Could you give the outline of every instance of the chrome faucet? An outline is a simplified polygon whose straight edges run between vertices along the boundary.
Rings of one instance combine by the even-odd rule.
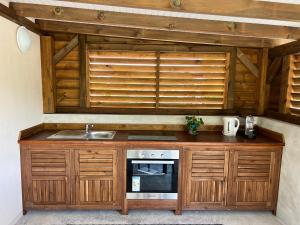
[[[85,129],[86,134],[90,134],[91,130],[92,129],[94,125],[92,124],[86,124]]]

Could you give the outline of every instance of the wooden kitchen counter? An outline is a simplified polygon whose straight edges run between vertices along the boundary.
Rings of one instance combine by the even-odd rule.
[[[249,145],[272,145],[283,146],[284,143],[282,135],[262,128],[258,127],[258,136],[254,139],[248,139],[243,136],[242,132],[238,133],[236,137],[232,137],[224,136],[221,131],[200,131],[197,136],[193,136],[189,134],[185,131],[150,131],[140,130],[142,131],[134,130],[130,131],[118,130],[116,134],[112,140],[108,139],[96,140],[74,139],[48,139],[49,136],[59,131],[60,130],[39,130],[28,135],[20,135],[21,137],[19,141],[21,143],[36,143],[42,141],[43,143],[48,142],[78,143],[79,142],[84,143],[107,143],[122,144],[126,143],[131,144],[139,144],[143,143],[154,144],[165,144],[169,145],[173,143],[179,144],[186,144],[207,145],[211,144],[216,145],[234,145],[238,144]],[[175,135],[177,139],[176,141],[161,141],[153,140],[155,141],[137,140],[128,140],[128,134],[153,135],[166,135],[170,136]]]

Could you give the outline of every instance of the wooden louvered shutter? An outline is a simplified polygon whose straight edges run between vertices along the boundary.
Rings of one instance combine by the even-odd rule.
[[[227,91],[227,83],[229,54],[216,52],[218,53],[160,53],[159,82],[159,107],[164,108],[202,109],[223,109],[225,105]]]
[[[115,51],[107,51],[89,50],[89,97],[90,107],[122,108],[151,108],[155,107],[156,87],[156,56],[155,52]]]
[[[287,106],[289,113],[293,115],[300,116],[300,53],[296,55],[290,56],[290,63],[289,78],[288,85],[287,102]]]
[[[89,60],[88,92],[88,103],[90,107],[115,108],[135,108],[170,109],[222,109],[226,108],[227,96],[228,74],[228,69],[230,54],[225,52],[192,53],[184,52],[164,52],[118,51],[89,50],[88,56]]]

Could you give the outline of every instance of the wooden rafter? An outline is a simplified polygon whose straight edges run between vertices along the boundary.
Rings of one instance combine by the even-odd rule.
[[[106,5],[140,8],[144,8],[160,10],[164,10],[182,12],[200,13],[207,14],[212,14],[224,16],[245,17],[252,18],[256,18],[278,20],[296,21],[300,21],[300,5],[269,2],[256,1],[250,0],[232,0],[224,2],[224,0],[177,0],[161,0],[157,1],[141,0],[136,1],[130,0],[67,0],[65,1],[88,3]],[[223,7],[215,7],[220,5]]]
[[[78,45],[78,35],[76,35],[68,44],[57,52],[54,57],[54,63],[56,64],[60,61],[69,53]]]
[[[277,26],[246,23],[240,23],[217,21],[204,20],[196,19],[159,16],[126,13],[103,11],[84,9],[43,5],[20,3],[11,3],[11,7],[15,10],[18,15],[28,17],[42,19],[86,23],[107,25],[125,27],[151,29],[171,31],[177,31],[195,33],[203,33],[227,35],[243,36],[264,38],[277,39],[296,39],[300,38],[300,29],[288,27],[281,27]]]
[[[263,39],[247,37],[240,37],[223,35],[201,34],[182,32],[170,31],[152,30],[136,28],[129,28],[99,25],[87,24],[73,23],[53,21],[37,20],[37,23],[41,26],[41,30],[53,32],[78,33],[93,35],[97,35],[113,37],[117,37],[139,39],[149,40],[166,41],[200,44],[223,45],[227,46],[250,47],[271,47],[278,45],[277,40]]]
[[[259,70],[256,65],[254,65],[248,57],[243,53],[241,49],[238,48],[237,51],[237,56],[238,58],[243,64],[254,76],[259,77]]]
[[[27,28],[29,30],[39,35],[41,35],[44,33],[40,30],[39,26],[28,19],[24,17],[20,16],[19,16],[11,9],[0,3],[0,16],[1,16],[21,26],[23,26]]]
[[[275,47],[271,49],[270,50],[270,58],[281,57],[286,56],[292,54],[299,53],[300,51],[300,40],[299,40],[292,42],[288,43]]]

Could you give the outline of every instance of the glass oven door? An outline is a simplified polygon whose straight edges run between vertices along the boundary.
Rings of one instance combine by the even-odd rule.
[[[178,172],[178,160],[169,160],[135,159],[128,159],[127,162],[127,196],[134,198],[172,198],[169,196],[177,196]],[[138,192],[141,195],[137,195]],[[128,193],[133,193],[129,195]],[[159,193],[160,195],[155,194]]]

